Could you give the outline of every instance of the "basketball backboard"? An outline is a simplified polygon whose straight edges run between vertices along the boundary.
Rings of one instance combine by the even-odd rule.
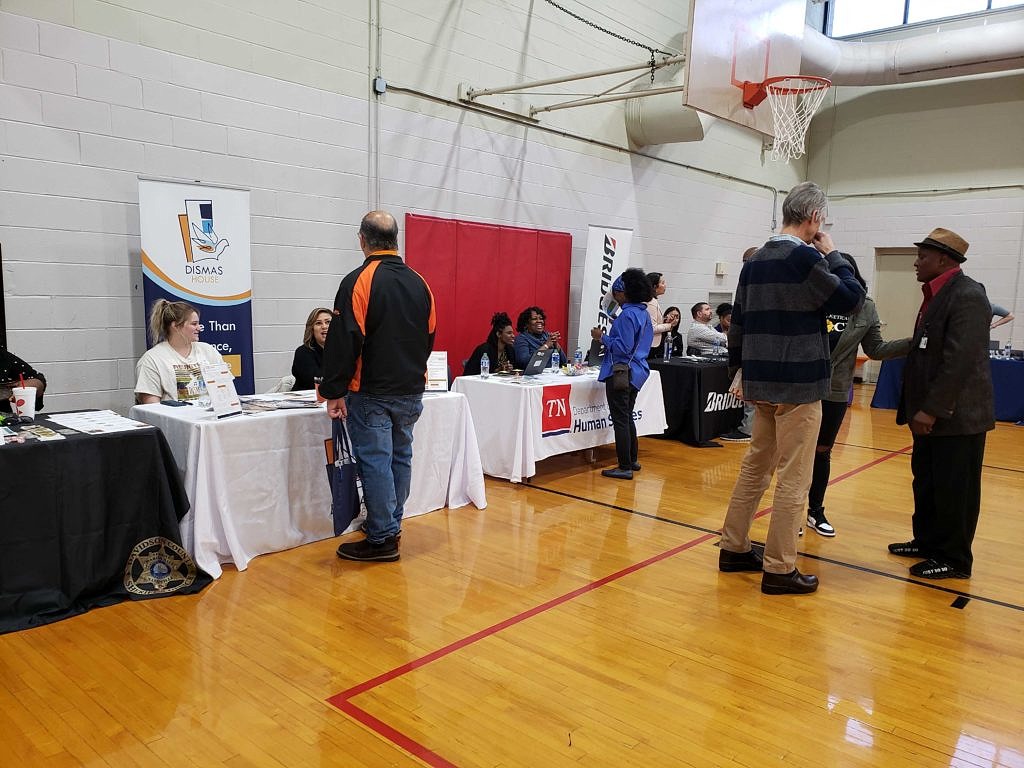
[[[759,83],[770,77],[800,74],[802,40],[805,24],[806,0],[691,0],[687,44],[685,104],[695,109],[756,130],[768,136],[774,136],[773,119],[769,104],[762,102],[751,109],[744,106],[744,82]]]

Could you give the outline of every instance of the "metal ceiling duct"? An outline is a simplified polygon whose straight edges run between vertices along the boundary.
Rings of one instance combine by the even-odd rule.
[[[856,42],[832,39],[807,26],[803,38],[801,74],[829,77],[834,86],[875,86],[928,81],[980,74],[1001,72],[1024,68],[1024,19],[987,24],[966,29],[944,30],[894,41]],[[624,112],[625,125],[628,137],[635,146],[700,141],[714,118],[685,106],[679,93],[627,100]]]

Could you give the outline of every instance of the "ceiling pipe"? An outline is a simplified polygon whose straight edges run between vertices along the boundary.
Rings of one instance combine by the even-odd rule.
[[[801,74],[828,77],[834,86],[876,86],[929,81],[972,75],[1001,72],[1024,68],[1024,19],[988,24],[967,29],[945,30],[895,41],[859,42],[833,40],[809,26],[805,26],[802,48]],[[715,118],[698,112],[683,104],[683,99],[677,94],[627,100],[624,115],[627,135],[634,146],[700,141]]]
[[[939,30],[933,33],[893,41],[861,42],[834,40],[810,27],[805,27],[802,49],[801,74],[828,77],[835,86],[870,86],[918,82],[1005,71],[1024,68],[1024,20],[988,24],[967,29]]]

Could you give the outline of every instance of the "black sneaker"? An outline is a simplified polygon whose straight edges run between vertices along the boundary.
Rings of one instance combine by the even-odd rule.
[[[807,515],[807,525],[821,535],[825,537],[834,537],[836,534],[834,527],[827,521],[823,506],[816,509],[809,509]]]
[[[381,543],[375,544],[366,539],[355,542],[342,543],[336,553],[339,558],[356,561],[371,562],[393,562],[399,560],[400,556],[397,537],[388,537]]]
[[[964,572],[959,570],[949,563],[936,559],[930,559],[917,563],[909,568],[910,574],[916,577],[930,579],[942,579],[949,578],[966,579],[970,578],[970,573]]]
[[[743,443],[750,442],[751,436],[744,433],[738,430],[734,430],[721,436],[717,439],[728,442],[741,442]]]

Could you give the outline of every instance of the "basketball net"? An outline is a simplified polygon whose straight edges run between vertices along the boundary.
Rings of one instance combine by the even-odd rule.
[[[811,120],[819,108],[832,83],[828,79],[814,76],[787,76],[770,78],[762,84],[765,94],[764,98],[769,104],[772,112],[775,136],[769,154],[772,161],[787,161],[801,157],[805,151],[805,139]]]

